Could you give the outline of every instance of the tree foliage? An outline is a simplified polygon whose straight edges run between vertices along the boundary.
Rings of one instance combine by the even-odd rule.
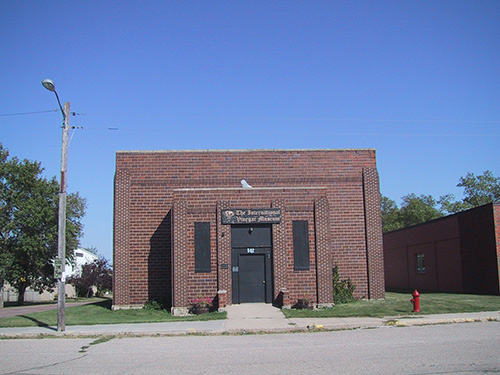
[[[39,162],[19,159],[15,157],[9,159],[9,152],[0,143],[0,281],[5,280],[18,291],[18,303],[23,304],[25,291],[28,286],[39,292],[54,286],[53,271],[53,260],[57,255],[58,198],[59,186],[55,178],[47,179],[41,176],[43,169]],[[84,217],[86,201],[77,194],[69,194],[67,201],[66,250],[67,257],[71,259],[73,249],[78,245],[78,241],[82,234],[83,226],[80,220]]]
[[[107,260],[104,258],[99,258],[93,262],[82,265],[82,270],[75,276],[70,277],[67,281],[72,284],[75,288],[78,296],[87,297],[91,297],[93,293],[93,287],[96,287],[96,295],[99,296],[104,292],[112,289],[112,271]]]
[[[402,203],[400,209],[395,202],[386,197],[382,197],[382,213],[383,231],[386,232],[418,224],[438,218],[443,216],[444,214],[440,208],[438,208],[438,202],[430,195],[423,195],[417,196],[413,193],[402,197]]]
[[[417,196],[413,193],[407,195],[402,198],[402,202],[400,212],[401,221],[404,227],[405,227],[429,221],[443,216],[443,212],[438,208],[436,200],[430,195],[423,195]]]
[[[487,170],[482,175],[476,176],[472,173],[467,173],[467,176],[461,178],[457,186],[464,188],[464,196],[463,203],[468,205],[471,207],[475,207],[496,201],[500,201],[500,177],[495,177],[491,171]]]
[[[396,202],[387,197],[382,195],[381,198],[381,205],[382,215],[383,231],[386,232],[402,228],[402,224],[400,220],[400,212],[399,208],[396,203]]]
[[[397,206],[396,202],[383,195],[381,200],[382,206],[382,213],[383,231],[386,232],[414,225],[432,220],[446,215],[455,213],[489,203],[496,201],[500,201],[500,178],[494,176],[492,172],[488,170],[481,175],[477,176],[469,172],[465,177],[461,177],[457,186],[464,189],[464,198],[460,201],[455,200],[454,194],[449,194],[442,196],[437,200],[430,195],[423,195],[417,196],[413,193],[402,197],[401,207]]]

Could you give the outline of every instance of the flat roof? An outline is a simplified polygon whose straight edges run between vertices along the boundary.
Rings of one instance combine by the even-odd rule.
[[[376,151],[376,148],[357,148],[349,149],[345,149],[219,149],[185,150],[127,150],[129,151],[123,150],[116,151],[116,153],[160,153],[190,153],[194,152],[203,153],[228,152],[293,152],[297,152],[338,151]]]

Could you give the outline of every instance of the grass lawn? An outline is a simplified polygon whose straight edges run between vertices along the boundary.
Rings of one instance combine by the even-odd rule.
[[[420,297],[421,313],[412,313],[411,292],[387,292],[385,300],[363,301],[357,301],[346,304],[340,304],[332,308],[313,310],[282,310],[287,317],[303,318],[308,317],[384,317],[407,316],[427,314],[453,313],[487,311],[500,311],[500,296],[491,296],[443,293],[422,293]],[[226,319],[226,313],[214,313],[185,317],[173,317],[169,312],[143,309],[135,310],[123,310],[111,311],[111,299],[105,299],[86,305],[66,308],[66,325],[73,325],[114,324],[127,323],[168,322],[194,320],[203,320]],[[47,326],[57,326],[57,309],[25,315],[0,319],[0,327]]]
[[[66,308],[66,325],[83,325],[106,324],[139,323],[167,322],[197,320],[205,320],[226,319],[226,313],[213,313],[184,317],[174,317],[169,312],[163,311],[141,309],[133,310],[123,310],[111,311],[111,305],[112,301],[109,299],[101,300],[91,304]],[[0,318],[0,327],[17,327],[40,326],[57,326],[57,309],[53,310],[12,317]]]
[[[489,311],[496,311],[500,310],[500,296],[492,296],[461,294],[441,293],[421,293],[420,298],[420,313],[412,313],[413,304],[410,302],[411,296],[411,292],[407,292],[387,292],[385,300],[381,300],[365,301],[361,300],[345,304],[340,304],[331,308],[327,308],[315,310],[283,310],[286,316],[295,318],[308,317],[373,317],[422,315],[435,314],[468,312]]]

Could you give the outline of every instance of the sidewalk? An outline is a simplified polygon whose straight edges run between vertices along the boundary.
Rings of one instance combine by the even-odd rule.
[[[228,318],[224,320],[176,322],[80,326],[67,326],[65,332],[57,332],[56,327],[26,327],[0,328],[0,337],[32,337],[41,335],[54,336],[105,335],[144,335],[148,336],[157,335],[208,334],[219,334],[226,333],[230,334],[259,333],[270,333],[321,330],[341,330],[375,328],[398,326],[413,326],[458,323],[495,321],[500,322],[500,311],[452,314],[427,315],[398,318],[387,317],[383,318],[295,318],[287,319],[280,310],[269,305],[263,304],[244,304],[228,306]]]

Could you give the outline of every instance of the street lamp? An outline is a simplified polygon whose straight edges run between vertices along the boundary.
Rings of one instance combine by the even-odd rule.
[[[66,186],[67,164],[68,142],[69,123],[70,103],[66,102],[63,109],[53,81],[49,79],[42,80],[42,85],[48,90],[55,93],[61,112],[63,116],[61,162],[61,173],[59,199],[58,230],[58,261],[61,265],[61,269],[58,275],[58,309],[57,332],[65,331],[65,281],[63,278],[63,273],[65,268],[66,258],[65,254],[66,246]]]

